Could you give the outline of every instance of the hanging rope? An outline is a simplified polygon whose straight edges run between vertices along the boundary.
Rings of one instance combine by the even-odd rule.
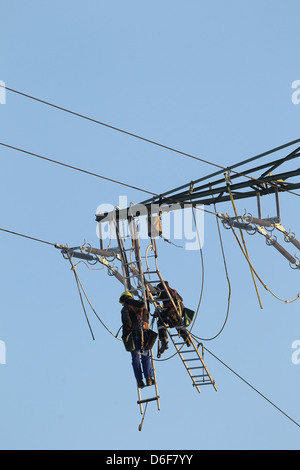
[[[80,287],[78,276],[73,262],[72,259],[68,253],[68,258],[72,267],[71,269],[73,272],[78,290],[81,302],[84,312],[85,316],[89,329],[91,333],[92,339],[95,340],[95,335],[94,337],[93,331],[91,327],[85,307],[82,296],[81,292]]]
[[[68,253],[68,258],[72,267],[73,268],[71,268],[74,274],[79,293],[81,302],[82,304],[85,315],[93,340],[95,340],[95,338],[88,318],[84,304],[81,291],[82,291],[88,303],[94,314],[99,321],[102,325],[108,332],[110,334],[116,339],[119,341],[122,341],[118,336],[120,329],[119,330],[117,334],[118,335],[113,334],[101,319],[100,317],[95,310],[89,299],[77,273],[76,268],[74,264],[70,255]]]

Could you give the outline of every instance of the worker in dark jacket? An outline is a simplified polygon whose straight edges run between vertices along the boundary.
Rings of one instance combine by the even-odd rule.
[[[154,385],[153,371],[150,354],[150,350],[144,350],[144,346],[146,342],[147,335],[147,331],[149,328],[149,313],[142,301],[135,300],[130,292],[126,291],[120,297],[119,301],[123,306],[121,313],[123,328],[123,334],[122,338],[127,351],[131,352],[133,370],[139,388],[144,388],[145,384],[143,381],[143,373],[145,378],[147,387],[148,386]]]
[[[168,347],[168,337],[166,328],[168,327],[177,329],[179,335],[184,341],[189,348],[191,345],[187,330],[183,326],[183,320],[182,315],[184,307],[182,298],[177,291],[171,288],[170,287],[167,281],[157,284],[157,292],[156,296],[163,304],[163,309],[161,309],[157,312],[158,316],[158,328],[160,344],[159,353],[162,354]]]

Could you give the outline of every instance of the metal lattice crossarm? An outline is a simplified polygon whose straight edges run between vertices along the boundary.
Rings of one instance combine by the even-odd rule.
[[[224,179],[224,172],[230,176],[230,187],[235,200],[280,193],[287,192],[295,194],[294,191],[300,188],[300,182],[299,178],[300,172],[300,168],[282,171],[275,174],[272,173],[283,165],[300,157],[300,147],[298,147],[289,154],[272,161],[239,172],[235,169],[253,160],[253,158],[211,174],[159,195],[141,202],[126,209],[118,210],[114,211],[113,216],[119,220],[126,220],[131,215],[139,215],[140,210],[144,210],[148,215],[166,211],[180,209],[190,205],[196,206],[201,205],[208,206],[215,203],[221,203],[230,201],[230,196],[227,185]],[[96,214],[96,222],[107,221],[112,213]],[[255,158],[261,158],[269,153],[267,152]],[[274,150],[280,151],[284,146]]]

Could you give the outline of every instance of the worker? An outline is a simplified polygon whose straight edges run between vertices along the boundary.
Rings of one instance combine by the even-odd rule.
[[[123,306],[121,313],[123,328],[123,334],[122,338],[127,351],[131,352],[132,361],[132,365],[138,388],[154,385],[152,361],[151,360],[150,351],[147,347],[147,331],[150,330],[149,325],[149,313],[142,301],[135,300],[129,291],[125,291],[120,297],[119,301]],[[146,386],[143,380],[143,374],[146,381]]]
[[[158,328],[160,344],[159,352],[160,356],[164,351],[168,349],[168,342],[167,327],[176,328],[180,337],[184,340],[185,344],[190,348],[191,344],[189,337],[189,334],[185,328],[182,316],[184,307],[182,298],[177,291],[171,288],[170,287],[167,281],[159,283],[156,287],[157,291],[156,297],[163,303],[163,308],[158,310],[156,313],[158,317]]]

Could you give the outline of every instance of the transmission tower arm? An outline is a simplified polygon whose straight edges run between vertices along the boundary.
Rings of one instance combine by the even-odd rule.
[[[271,173],[287,162],[300,158],[300,146],[293,151],[285,156],[267,163],[238,172],[233,169],[253,159],[250,159],[215,173],[183,185],[163,193],[159,196],[148,199],[138,204],[136,207],[144,206],[149,215],[159,212],[163,212],[165,207],[167,211],[184,208],[186,204],[195,206],[200,205],[208,206],[212,204],[227,202],[231,200],[227,190],[227,186],[224,181],[224,173],[230,173],[231,189],[235,200],[257,197],[258,192],[260,196],[271,194],[277,194],[281,192],[292,192],[300,187],[299,177],[293,182],[289,180],[300,176],[300,168],[275,174]],[[134,211],[135,206],[134,205],[117,213],[118,220],[123,220],[128,219],[129,211]],[[115,213],[96,214],[96,222],[108,221],[110,217],[116,217]],[[260,156],[262,157],[268,154],[268,151]],[[223,177],[218,176],[223,172]],[[285,147],[279,147],[277,151],[281,149]]]

